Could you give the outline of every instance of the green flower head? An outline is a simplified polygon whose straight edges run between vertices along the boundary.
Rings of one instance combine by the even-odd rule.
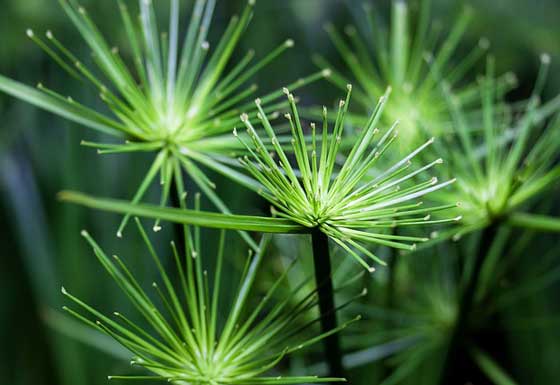
[[[239,173],[227,166],[223,160],[238,148],[240,144],[228,134],[235,123],[240,110],[248,110],[254,118],[255,112],[248,98],[257,91],[257,86],[246,84],[254,75],[283,52],[294,45],[293,40],[287,40],[261,60],[253,63],[254,52],[250,51],[229,69],[232,55],[251,18],[255,0],[250,0],[241,15],[233,17],[215,47],[211,47],[207,39],[216,0],[198,0],[194,2],[190,23],[182,40],[179,35],[180,0],[170,0],[168,33],[161,33],[156,21],[155,8],[152,0],[139,0],[139,18],[134,17],[122,0],[118,2],[131,53],[129,61],[122,57],[119,49],[110,45],[91,19],[87,11],[73,0],[60,0],[61,5],[94,55],[92,66],[81,61],[62,44],[50,30],[46,34],[46,41],[28,29],[27,34],[69,74],[98,92],[111,114],[101,114],[69,97],[65,97],[39,84],[39,91],[0,76],[0,90],[68,119],[117,138],[109,143],[95,143],[83,141],[83,145],[95,147],[99,153],[153,152],[156,156],[132,200],[137,204],[157,178],[162,186],[161,205],[165,205],[169,197],[172,182],[184,170],[220,210],[228,212],[227,208],[213,190],[214,185],[206,176],[200,166],[208,167],[240,183],[246,182]],[[277,100],[283,94],[279,90],[262,97],[266,111],[272,111],[279,107]],[[327,75],[328,71],[322,71],[294,83],[292,87],[299,87]],[[126,216],[118,230],[119,237],[130,216]],[[157,221],[153,229],[160,229]]]
[[[438,136],[444,132],[449,125],[447,105],[440,93],[437,79],[432,75],[426,60],[433,62],[439,69],[449,84],[457,89],[458,100],[464,107],[477,108],[476,83],[465,83],[466,76],[490,45],[487,39],[482,39],[466,57],[456,60],[459,45],[472,16],[472,11],[468,8],[463,11],[442,39],[442,27],[430,20],[430,0],[419,0],[419,13],[414,24],[411,20],[411,13],[407,1],[394,0],[391,5],[390,26],[386,29],[370,3],[365,3],[363,13],[365,21],[363,32],[351,25],[346,27],[343,35],[331,24],[326,25],[326,30],[340,55],[351,78],[347,77],[343,71],[334,70],[329,80],[342,89],[349,82],[356,84],[355,97],[360,109],[355,111],[354,120],[363,124],[367,118],[362,112],[368,110],[384,92],[387,86],[391,86],[393,90],[390,103],[386,106],[384,120],[390,124],[396,120],[400,121],[399,128],[402,133],[401,145],[404,150],[422,140],[420,126],[429,127],[430,136]],[[325,58],[317,56],[314,61],[321,67],[335,68]]]
[[[504,219],[551,186],[560,176],[560,168],[555,164],[560,146],[556,136],[560,121],[558,115],[547,124],[547,118],[558,109],[558,97],[541,106],[539,95],[545,82],[550,60],[549,55],[542,55],[541,60],[542,65],[531,97],[521,107],[522,111],[516,111],[502,100],[494,74],[494,59],[488,59],[486,76],[480,82],[479,93],[483,109],[481,119],[475,121],[469,120],[450,88],[444,81],[440,86],[449,105],[455,129],[455,135],[448,138],[448,142],[434,147],[437,154],[449,160],[450,166],[458,180],[453,190],[437,193],[432,196],[438,202],[461,201],[465,228],[456,233],[456,237],[465,232],[486,226],[494,221]],[[442,176],[446,175],[446,170],[441,170]]]
[[[260,192],[273,206],[273,214],[287,218],[308,228],[318,228],[353,256],[368,269],[373,269],[357,252],[365,254],[379,263],[384,263],[361,244],[368,243],[410,250],[427,238],[388,234],[386,230],[399,226],[411,226],[447,222],[451,219],[432,219],[430,213],[451,207],[455,204],[436,207],[423,207],[418,198],[453,183],[454,179],[442,182],[431,176],[417,181],[425,172],[443,163],[442,159],[436,159],[426,165],[415,170],[410,170],[414,158],[435,140],[431,139],[403,158],[386,168],[379,162],[398,136],[398,121],[383,133],[377,127],[390,90],[380,100],[366,125],[357,137],[341,168],[336,165],[342,155],[339,151],[352,87],[348,84],[348,92],[345,100],[340,101],[332,134],[328,133],[328,111],[323,107],[322,134],[318,135],[315,123],[311,123],[311,139],[305,137],[294,96],[285,88],[291,111],[285,115],[290,125],[292,133],[292,148],[297,169],[292,166],[284,150],[280,145],[259,99],[255,102],[259,111],[258,116],[274,148],[271,154],[245,113],[241,118],[252,141],[252,146],[247,143],[234,131],[251,155],[240,160],[262,185]]]
[[[178,275],[178,284],[174,284],[144,230],[137,219],[138,227],[161,278],[162,285],[153,282],[154,295],[159,299],[154,301],[119,257],[109,258],[86,231],[81,232],[93,248],[96,257],[130,300],[142,318],[141,323],[118,312],[109,317],[62,289],[64,295],[80,308],[80,312],[64,307],[69,312],[88,325],[112,337],[134,354],[131,364],[149,371],[152,375],[122,376],[110,376],[109,379],[143,379],[162,380],[179,384],[215,385],[222,384],[287,384],[343,381],[343,379],[308,376],[286,377],[279,375],[267,376],[286,355],[304,348],[344,328],[359,317],[323,334],[312,334],[312,327],[318,320],[315,315],[311,321],[306,317],[317,305],[316,291],[301,295],[304,285],[300,285],[281,301],[274,302],[275,292],[286,278],[288,269],[282,274],[252,310],[248,303],[269,237],[262,238],[259,252],[249,257],[228,313],[223,312],[225,301],[220,298],[224,264],[225,232],[221,232],[213,276],[204,270],[200,250],[200,230],[186,230],[186,256],[180,256],[175,245],[171,244]]]

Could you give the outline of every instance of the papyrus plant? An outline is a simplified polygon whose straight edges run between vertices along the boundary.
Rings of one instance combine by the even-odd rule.
[[[91,245],[97,259],[129,299],[141,318],[141,323],[134,317],[117,312],[109,316],[85,303],[63,288],[62,293],[76,306],[64,307],[67,311],[88,325],[112,337],[134,354],[130,363],[151,373],[126,376],[119,375],[109,376],[109,379],[130,379],[161,380],[181,384],[287,384],[343,381],[339,378],[322,378],[315,376],[287,376],[269,375],[286,355],[302,349],[346,327],[347,323],[324,334],[308,334],[317,320],[306,321],[301,327],[292,327],[317,305],[317,293],[313,291],[301,295],[300,291],[306,285],[300,285],[281,301],[274,301],[274,292],[284,283],[288,270],[281,274],[253,309],[250,304],[254,284],[270,238],[265,236],[259,245],[259,252],[250,254],[228,312],[224,312],[224,291],[221,286],[224,272],[225,244],[225,230],[220,233],[217,256],[212,262],[215,267],[211,275],[204,269],[209,260],[201,254],[200,230],[185,228],[185,255],[180,255],[175,244],[171,243],[171,258],[174,262],[178,276],[178,283],[174,283],[139,220],[135,221],[161,280],[152,284],[153,293],[147,292],[124,262],[117,256],[109,257],[85,230],[81,233]],[[291,299],[297,295],[302,299],[296,301]]]
[[[488,58],[486,76],[480,81],[479,94],[482,107],[482,114],[479,120],[469,120],[451,88],[439,74],[437,66],[432,68],[433,74],[441,79],[441,92],[449,106],[455,132],[446,143],[433,147],[440,156],[445,156],[458,179],[453,189],[447,192],[436,192],[432,196],[438,203],[460,201],[464,219],[459,227],[446,234],[457,240],[466,233],[481,230],[478,241],[473,250],[463,261],[466,273],[458,294],[456,320],[449,333],[449,342],[447,358],[444,364],[440,384],[457,382],[457,366],[463,359],[466,336],[473,318],[474,309],[484,273],[490,274],[504,263],[507,256],[502,254],[504,241],[499,242],[499,234],[503,227],[511,225],[530,229],[560,231],[560,221],[554,218],[524,213],[541,196],[560,179],[560,167],[557,163],[560,147],[560,143],[555,138],[559,124],[558,116],[549,119],[558,109],[558,97],[541,106],[540,94],[545,83],[550,60],[549,55],[542,55],[540,70],[532,93],[519,112],[503,101],[494,72],[494,59]],[[446,170],[440,170],[445,176]]]
[[[429,174],[431,169],[443,163],[443,159],[437,158],[414,170],[412,163],[417,155],[434,142],[432,138],[396,162],[384,166],[380,161],[399,135],[399,122],[395,122],[391,127],[383,131],[378,128],[390,90],[381,98],[366,124],[357,137],[348,155],[339,168],[336,163],[345,123],[352,87],[348,85],[346,99],[339,102],[334,125],[330,136],[328,132],[329,122],[327,108],[323,108],[323,120],[320,124],[321,133],[317,133],[316,123],[311,123],[311,137],[306,139],[293,94],[285,88],[291,111],[285,115],[292,129],[292,150],[295,156],[295,168],[290,162],[288,156],[280,144],[260,100],[255,103],[259,110],[258,117],[274,149],[271,153],[246,114],[240,116],[252,141],[248,144],[241,138],[236,129],[235,133],[251,154],[241,160],[253,177],[261,184],[260,194],[271,203],[274,216],[288,219],[309,229],[318,229],[371,271],[373,262],[384,264],[365,245],[380,245],[409,250],[414,249],[416,242],[427,241],[426,237],[413,237],[389,234],[387,230],[397,227],[416,226],[453,221],[457,221],[460,217],[449,219],[434,219],[429,214],[451,208],[454,204],[432,207],[422,207],[421,197],[452,184],[454,179],[440,181]],[[375,167],[378,172],[373,178],[365,178]]]
[[[505,102],[498,91],[493,58],[488,59],[486,76],[480,81],[479,92],[482,108],[482,118],[474,122],[468,119],[453,92],[444,80],[441,84],[441,91],[449,106],[455,132],[433,148],[438,155],[448,159],[450,168],[440,169],[442,178],[451,172],[459,179],[452,189],[432,195],[439,203],[460,201],[464,220],[454,234],[456,238],[467,232],[483,228],[500,221],[507,221],[511,224],[551,230],[555,229],[554,220],[523,213],[540,194],[551,188],[560,177],[560,169],[557,164],[560,148],[560,143],[556,138],[560,120],[554,114],[560,104],[558,97],[542,105],[540,95],[545,82],[550,60],[549,55],[542,55],[540,71],[531,96],[523,105],[520,112]]]
[[[293,46],[293,40],[288,40],[263,58],[253,64],[254,51],[250,51],[232,66],[232,55],[251,18],[255,1],[250,0],[240,16],[233,17],[214,48],[207,40],[216,0],[198,0],[194,2],[190,23],[183,38],[179,37],[180,0],[170,0],[168,34],[161,34],[156,21],[154,3],[150,0],[139,0],[139,17],[128,9],[124,0],[118,1],[131,55],[129,59],[121,56],[121,50],[113,46],[98,29],[85,9],[72,0],[60,0],[60,4],[93,54],[93,62],[91,66],[77,57],[49,30],[44,39],[29,29],[27,35],[70,75],[96,91],[110,112],[109,114],[100,113],[71,97],[62,96],[41,83],[36,90],[0,75],[0,90],[77,123],[102,132],[114,138],[106,143],[94,143],[83,140],[82,145],[94,147],[102,154],[114,153],[149,152],[154,154],[154,159],[132,200],[135,204],[141,200],[150,186],[157,180],[161,186],[161,205],[165,205],[174,191],[170,191],[178,173],[185,172],[221,211],[229,212],[201,166],[210,168],[242,184],[251,184],[248,180],[222,160],[240,147],[230,134],[241,110],[255,118],[255,110],[247,99],[256,92],[257,86],[246,84],[255,74],[287,49]],[[261,98],[267,112],[273,111],[284,103],[278,101],[282,91],[276,91]],[[324,71],[292,83],[292,87],[300,87],[329,73]],[[117,232],[119,236],[130,217],[126,215]],[[160,229],[157,221],[153,229]]]
[[[392,300],[388,302],[389,285],[381,280],[370,280],[369,293],[376,293],[365,303],[354,303],[350,305],[348,313],[359,311],[363,318],[354,330],[344,332],[345,345],[353,347],[356,356],[370,358],[360,362],[375,365],[371,370],[374,383],[437,384],[450,342],[450,336],[458,319],[464,281],[469,275],[469,259],[464,259],[469,250],[476,249],[477,238],[465,237],[459,242],[444,242],[409,259],[396,265],[395,278]],[[545,242],[539,233],[503,226],[498,232],[493,245],[487,251],[486,261],[478,284],[469,322],[462,332],[460,363],[452,368],[457,371],[457,381],[439,382],[443,384],[463,383],[466,379],[479,378],[479,382],[501,384],[518,384],[518,372],[503,359],[502,347],[511,343],[520,334],[526,335],[527,329],[547,329],[543,325],[554,325],[555,316],[548,315],[545,310],[530,309],[526,305],[534,298],[539,301],[546,297],[547,290],[558,284],[560,277],[556,249]],[[534,262],[538,254],[538,263]]]
[[[392,0],[389,27],[385,28],[382,20],[370,2],[365,2],[358,23],[366,27],[360,29],[352,25],[347,26],[341,34],[333,24],[327,24],[326,30],[346,67],[339,71],[322,56],[315,56],[315,62],[322,68],[330,68],[333,74],[328,79],[341,89],[348,83],[355,84],[354,96],[358,107],[351,110],[353,119],[364,123],[372,106],[389,85],[393,90],[391,100],[385,108],[384,121],[389,124],[399,119],[400,124],[402,149],[406,152],[408,147],[422,141],[420,125],[430,128],[429,137],[447,132],[449,125],[448,107],[439,90],[438,79],[433,76],[425,58],[431,58],[433,65],[438,67],[443,78],[455,91],[458,103],[468,111],[478,107],[477,84],[469,81],[469,73],[489,46],[488,40],[483,39],[465,56],[461,55],[459,46],[472,17],[472,10],[465,8],[447,32],[430,18],[431,0],[418,0],[418,15],[412,15],[407,1]],[[507,77],[499,80],[502,93],[508,86]]]
[[[430,212],[449,209],[452,205],[424,208],[418,198],[453,183],[453,179],[439,183],[437,178],[428,177],[425,181],[415,182],[413,178],[437,165],[442,163],[442,159],[436,159],[426,165],[415,170],[409,170],[415,156],[432,143],[432,139],[398,161],[383,169],[372,179],[365,180],[365,176],[377,165],[380,159],[397,137],[397,122],[382,134],[377,127],[390,90],[381,98],[366,124],[362,129],[341,167],[337,167],[336,162],[343,133],[352,87],[348,84],[346,100],[340,100],[332,133],[328,134],[329,119],[327,109],[323,107],[322,133],[317,135],[315,123],[311,123],[311,138],[306,139],[294,97],[288,89],[284,89],[290,105],[290,112],[285,115],[290,124],[292,135],[292,149],[297,167],[292,166],[275,133],[259,99],[255,103],[259,110],[258,117],[274,149],[271,153],[245,113],[241,118],[251,139],[251,144],[244,142],[235,129],[234,133],[247,148],[251,155],[240,160],[254,177],[263,186],[259,193],[272,204],[272,211],[274,215],[288,219],[305,227],[312,235],[313,251],[316,283],[319,288],[320,309],[323,316],[323,331],[336,326],[336,321],[331,268],[328,240],[332,240],[372,273],[372,262],[384,264],[366,245],[380,245],[403,249],[414,249],[416,243],[428,238],[390,234],[385,230],[400,226],[413,226],[454,221],[461,218],[445,219],[431,219]],[[335,335],[326,340],[326,351],[332,374],[342,372],[341,352]],[[327,284],[320,284],[328,278]]]

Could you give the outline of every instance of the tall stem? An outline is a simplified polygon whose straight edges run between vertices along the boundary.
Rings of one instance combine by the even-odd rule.
[[[183,224],[175,223],[173,225],[174,233],[174,237],[177,249],[179,255],[185,255],[185,236],[183,228]],[[178,191],[177,186],[175,179],[173,179],[171,183],[170,190],[170,196],[171,206],[174,208],[181,208],[181,198]]]
[[[472,270],[463,289],[460,292],[459,304],[457,316],[448,347],[447,355],[444,364],[440,384],[445,385],[457,383],[463,379],[459,377],[467,371],[467,362],[466,358],[463,354],[465,351],[465,341],[467,334],[470,318],[480,280],[480,274],[489,250],[496,236],[499,225],[496,222],[483,230],[474,262]]]
[[[337,327],[337,320],[335,308],[331,263],[328,245],[328,237],[318,229],[314,229],[311,234],[312,240],[315,278],[319,299],[319,306],[321,318],[321,326],[323,334]],[[324,339],[325,356],[329,367],[329,375],[332,377],[344,377],[344,370],[342,362],[342,355],[338,333],[335,333]]]

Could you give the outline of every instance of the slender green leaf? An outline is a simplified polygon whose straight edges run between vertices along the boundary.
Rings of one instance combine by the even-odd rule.
[[[308,231],[305,227],[289,220],[276,218],[242,215],[235,215],[205,212],[204,211],[188,210],[173,208],[169,208],[146,204],[132,204],[127,201],[109,199],[97,198],[77,192],[63,191],[58,195],[61,200],[78,204],[88,207],[97,209],[149,218],[165,220],[171,222],[210,228],[263,232],[268,233],[303,233]]]

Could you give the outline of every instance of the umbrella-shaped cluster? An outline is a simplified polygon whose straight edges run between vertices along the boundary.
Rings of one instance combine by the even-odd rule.
[[[214,271],[210,274],[204,268],[199,229],[186,229],[186,255],[181,255],[172,242],[172,255],[178,275],[178,283],[174,282],[139,221],[138,228],[162,281],[152,284],[153,296],[146,291],[119,257],[110,258],[86,231],[81,232],[92,247],[98,260],[127,296],[140,316],[140,320],[118,312],[108,316],[85,303],[62,288],[63,294],[81,310],[65,309],[85,323],[112,337],[134,354],[131,364],[149,371],[152,375],[110,376],[109,379],[141,379],[164,380],[175,383],[218,384],[285,384],[341,381],[341,379],[312,376],[266,376],[286,355],[304,348],[347,326],[350,321],[324,334],[307,334],[318,319],[302,322],[317,304],[317,293],[313,291],[304,294],[300,291],[306,286],[300,285],[281,301],[274,301],[274,293],[286,279],[288,268],[272,285],[256,306],[251,308],[249,299],[269,240],[266,236],[261,242],[259,252],[249,256],[228,314],[223,313],[225,296],[221,287],[224,272],[225,232],[221,231]],[[302,325],[293,329],[294,324]]]
[[[170,0],[168,33],[157,25],[154,3],[150,0],[139,0],[138,17],[120,0],[119,7],[129,46],[130,56],[122,55],[120,49],[111,45],[96,26],[85,8],[77,4],[75,0],[60,0],[60,4],[82,37],[93,58],[91,65],[79,59],[49,30],[44,39],[29,29],[27,35],[70,75],[97,92],[110,113],[100,113],[70,97],[63,96],[40,83],[37,90],[0,76],[0,90],[75,122],[115,137],[107,143],[94,143],[83,140],[82,145],[94,147],[102,154],[115,153],[150,152],[156,155],[131,201],[137,203],[142,199],[151,185],[158,179],[162,187],[161,205],[165,205],[170,196],[173,183],[183,169],[221,211],[229,212],[201,166],[210,168],[242,184],[247,184],[247,180],[222,160],[240,147],[229,133],[241,111],[248,111],[253,119],[256,114],[249,99],[257,90],[257,86],[246,84],[255,74],[294,44],[293,40],[287,40],[263,58],[254,62],[255,53],[251,50],[232,66],[232,55],[251,18],[255,0],[250,0],[240,16],[233,16],[215,47],[211,47],[208,38],[212,17],[216,4],[216,0],[198,0],[194,3],[190,22],[182,40],[180,34],[180,0]],[[262,97],[264,109],[271,113],[286,103],[277,101],[282,94],[280,90]],[[328,75],[329,71],[322,71],[292,83],[292,87],[299,87]],[[126,215],[118,231],[119,236],[130,217]],[[160,229],[157,222],[153,229]]]
[[[378,163],[398,135],[397,122],[383,132],[377,127],[390,90],[380,100],[340,167],[336,164],[341,155],[340,147],[352,88],[349,84],[346,98],[339,103],[333,130],[328,132],[329,121],[327,108],[323,109],[322,133],[318,135],[315,123],[311,123],[311,138],[305,136],[294,96],[285,88],[291,111],[285,115],[291,127],[292,135],[292,148],[296,166],[291,163],[289,157],[280,144],[260,100],[256,101],[258,117],[272,144],[271,152],[256,130],[246,114],[240,116],[251,139],[251,144],[246,142],[234,131],[251,155],[240,159],[254,178],[263,185],[259,193],[273,205],[273,212],[276,216],[287,218],[308,228],[318,228],[368,269],[373,269],[361,255],[365,255],[379,263],[384,263],[362,244],[375,244],[404,249],[413,249],[417,243],[428,239],[420,237],[390,234],[385,230],[400,226],[413,226],[455,221],[461,218],[443,219],[432,219],[431,213],[447,209],[457,204],[451,204],[434,207],[424,207],[418,198],[454,183],[454,178],[441,182],[435,177],[425,175],[433,168],[443,163],[443,159],[436,159],[416,169],[412,168],[414,158],[435,140],[431,139],[401,159],[387,166]],[[374,176],[366,178],[375,166],[382,166]]]

